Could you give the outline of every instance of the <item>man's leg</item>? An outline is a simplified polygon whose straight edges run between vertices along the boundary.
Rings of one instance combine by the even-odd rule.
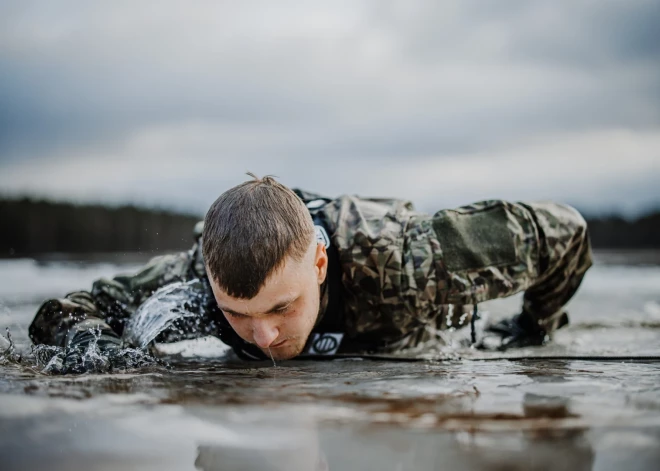
[[[439,303],[471,304],[508,296],[524,290],[523,314],[514,320],[522,322],[511,326],[532,332],[541,339],[556,327],[562,315],[562,307],[573,296],[592,261],[586,223],[577,211],[567,206],[552,203],[524,204],[492,200],[452,210],[440,211],[433,216],[433,225],[440,248],[437,265],[439,285]]]
[[[586,224],[576,211],[568,207],[548,203],[528,205],[536,220],[540,239],[546,241],[542,245],[539,259],[541,277],[525,291],[523,306],[523,311],[530,314],[548,332],[553,331],[563,313],[562,308],[575,294],[587,270],[592,264],[591,247]]]

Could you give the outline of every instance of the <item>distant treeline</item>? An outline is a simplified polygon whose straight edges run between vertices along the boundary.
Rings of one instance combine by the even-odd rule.
[[[189,249],[193,242],[193,227],[202,217],[197,215],[176,213],[168,211],[140,208],[133,206],[110,207],[99,205],[79,205],[68,203],[60,203],[29,199],[0,199],[0,257],[13,257],[58,252],[63,253],[82,254],[104,252],[144,252],[148,253]],[[595,248],[638,249],[660,248],[660,212],[656,212],[631,221],[618,217],[594,218],[588,220],[592,243]]]
[[[634,220],[627,220],[617,216],[613,216],[602,218],[587,218],[588,225],[593,246],[597,248],[636,249],[645,249],[660,248],[660,210],[655,212],[645,215]]]
[[[82,205],[25,199],[0,199],[0,257],[33,255],[53,252],[70,253],[123,252],[156,252],[189,249],[193,243],[193,227],[203,217],[166,211],[140,208],[133,206],[110,207],[98,205]]]

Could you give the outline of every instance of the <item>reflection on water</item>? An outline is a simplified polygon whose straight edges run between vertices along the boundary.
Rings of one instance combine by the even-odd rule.
[[[472,428],[464,431],[402,434],[390,427],[366,428],[358,431],[341,427],[319,431],[313,422],[301,420],[298,424],[292,420],[287,423],[287,430],[296,430],[296,434],[280,434],[280,442],[252,440],[243,447],[230,444],[200,445],[197,449],[196,468],[208,471],[229,471],[249,469],[280,471],[289,470],[368,469],[381,470],[418,469],[487,470],[591,470],[594,463],[594,450],[587,436],[587,429],[581,426],[550,428],[542,427],[538,419],[560,419],[574,416],[567,410],[567,402],[564,398],[525,395],[523,416],[495,414],[490,417],[477,414],[463,416],[472,422]],[[480,431],[480,425],[492,421],[513,421],[526,419],[537,420],[533,427],[521,432],[506,431],[490,434]]]
[[[245,442],[241,444],[205,444],[197,446],[197,454],[194,464],[196,468],[206,471],[235,471],[249,469],[273,471],[303,470],[316,471],[323,471],[328,470],[328,462],[323,450],[317,427],[311,415],[303,415],[298,417],[293,417],[278,425],[264,425],[265,429],[256,436],[250,437],[244,437]]]
[[[350,431],[339,429],[327,434],[320,435],[313,430],[308,431],[310,439],[285,444],[279,448],[248,450],[237,447],[217,445],[199,445],[194,467],[206,471],[236,471],[249,469],[273,471],[297,470],[316,471],[355,469],[384,471],[449,469],[454,470],[507,470],[552,471],[567,469],[578,471],[593,470],[594,460],[594,450],[584,430],[566,430],[548,433],[493,434],[475,433],[437,433],[421,436],[403,436],[390,429],[369,430],[361,436],[352,438],[351,442],[343,441],[337,442],[340,433],[352,435]],[[311,438],[317,439],[318,443],[312,443]]]
[[[466,349],[458,353],[469,361],[422,362],[410,363],[358,360],[323,362],[302,361],[245,363],[183,356],[197,353],[212,354],[206,343],[189,341],[163,364],[108,374],[51,376],[18,360],[31,354],[25,330],[41,299],[85,286],[97,277],[111,275],[119,269],[112,265],[38,265],[24,261],[0,262],[0,327],[11,327],[15,347],[9,352],[9,342],[0,338],[0,351],[7,351],[0,360],[0,453],[2,470],[37,469],[243,470],[248,469],[333,470],[548,469],[656,469],[660,458],[660,364],[652,362],[524,361],[477,361],[481,353]],[[515,354],[601,354],[656,355],[660,353],[660,266],[626,266],[609,263],[595,266],[570,308],[572,325],[558,333],[553,344],[539,349],[523,349]],[[483,309],[495,317],[516,311],[519,299],[486,304]],[[177,345],[162,349],[174,354]]]
[[[31,469],[61,458],[62,448],[75,457],[96,459],[95,469],[115,469],[119,461],[125,469],[283,469],[372,469],[377,470],[460,469],[618,469],[621,463],[634,462],[637,469],[653,469],[660,456],[660,365],[652,363],[557,361],[533,362],[515,361],[415,363],[360,361],[338,361],[332,362],[290,361],[273,368],[269,362],[250,364],[195,360],[173,362],[170,368],[158,367],[136,374],[34,377],[17,368],[7,369],[0,385],[0,422],[4,431],[0,456],[13,456],[17,466],[2,469]]]

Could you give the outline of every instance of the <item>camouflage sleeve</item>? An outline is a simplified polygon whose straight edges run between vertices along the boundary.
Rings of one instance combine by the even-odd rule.
[[[552,324],[561,313],[561,309],[577,290],[587,269],[591,266],[591,251],[586,222],[576,210],[568,206],[552,203],[513,203],[497,200],[491,200],[453,210],[440,211],[433,216],[432,225],[439,245],[437,260],[439,296],[442,302],[469,304],[507,296],[525,290],[523,309],[531,314],[543,325],[552,331]]]
[[[154,258],[134,274],[117,276],[111,279],[101,278],[93,283],[91,291],[80,291],[71,293],[60,299],[54,299],[47,301],[41,306],[29,328],[30,339],[35,343],[64,346],[70,332],[76,330],[77,325],[92,326],[112,329],[119,337],[123,331],[125,322],[130,318],[140,304],[159,288],[175,281],[184,281],[203,275],[204,269],[197,243],[191,251],[161,256]]]

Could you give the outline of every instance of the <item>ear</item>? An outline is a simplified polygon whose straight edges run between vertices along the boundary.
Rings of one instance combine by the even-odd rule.
[[[319,285],[324,282],[327,274],[328,262],[328,257],[325,245],[319,242],[316,248],[315,259],[314,264],[317,271],[317,280]]]

